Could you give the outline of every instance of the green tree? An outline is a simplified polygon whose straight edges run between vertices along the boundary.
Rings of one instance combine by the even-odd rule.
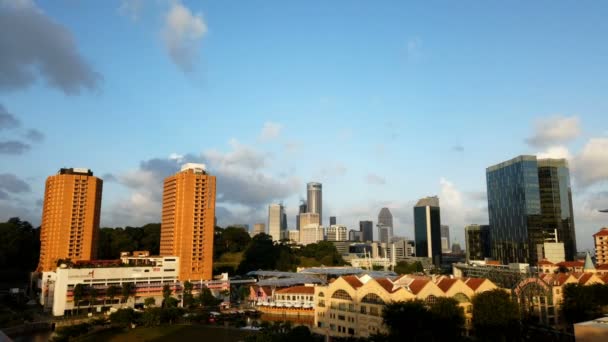
[[[74,285],[73,291],[73,295],[74,303],[76,304],[77,308],[77,313],[79,313],[79,311],[80,303],[85,294],[86,288],[87,287],[83,284],[78,284]]]
[[[147,297],[149,298],[145,298],[144,303],[145,307],[149,308],[153,307],[156,303],[155,298],[151,297]]]
[[[194,302],[194,298],[192,294],[193,285],[189,281],[185,281],[187,282],[184,282],[183,295],[182,293],[183,299],[183,307],[188,307],[192,306]]]
[[[92,286],[89,286],[87,290],[88,298],[89,298],[90,306],[96,305],[95,304],[96,300],[98,296],[98,290]]]
[[[202,287],[201,292],[200,291],[198,300],[201,306],[205,307],[209,307],[216,306],[218,303],[218,299],[214,296],[213,295],[209,288],[205,287]]]
[[[483,292],[474,296],[472,300],[473,308],[473,319],[472,321],[475,333],[478,339],[482,341],[517,341],[520,337],[520,319],[518,305],[513,301],[508,293],[499,289]]]
[[[242,274],[255,270],[262,269],[274,269],[276,264],[276,259],[277,255],[275,251],[275,247],[271,237],[266,234],[258,234],[252,239],[250,245],[244,250],[243,258],[238,268],[237,273]]]
[[[171,289],[170,285],[166,284],[163,287],[162,293],[163,295],[163,307],[165,307],[167,302],[171,297],[172,293],[172,289]]]
[[[123,302],[127,303],[134,289],[134,285],[135,284],[126,282],[127,283],[122,283],[121,294]]]
[[[38,263],[40,248],[40,229],[33,228],[31,224],[16,217],[14,217],[5,222],[0,223],[0,270],[4,271],[11,270],[18,271],[20,280],[26,280],[29,272],[34,270]]]
[[[135,322],[139,318],[135,311],[131,308],[123,308],[125,309],[120,309],[110,315],[110,320],[112,324],[121,327],[128,327],[130,324]]]
[[[244,229],[236,227],[228,227],[222,230],[221,237],[222,249],[227,252],[231,252],[231,253],[243,251],[250,242],[251,238],[250,236]]]
[[[163,309],[159,308],[151,307],[147,308],[142,314],[141,319],[142,324],[147,327],[153,326],[157,326],[161,324],[161,314]]]
[[[433,324],[433,317],[430,311],[426,307],[424,302],[420,300],[396,302],[386,304],[382,313],[383,320],[389,331],[389,341],[400,341],[404,340],[413,341],[433,341],[433,330],[439,328]]]
[[[114,298],[118,295],[120,288],[114,285],[110,285],[106,290],[106,296],[110,299],[110,303],[114,304],[113,303]]]
[[[438,341],[455,340],[456,337],[461,336],[464,328],[465,318],[463,308],[459,306],[458,301],[452,298],[444,297],[439,297],[430,305],[429,309],[436,326],[441,327],[441,329],[434,329],[433,334]]]
[[[601,316],[606,312],[602,310],[604,306],[608,305],[608,285],[600,284],[594,284],[589,286],[585,286],[577,284],[568,284],[564,286],[562,312],[567,323],[571,324],[594,319]]]

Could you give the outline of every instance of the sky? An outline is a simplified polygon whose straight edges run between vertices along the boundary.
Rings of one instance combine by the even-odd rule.
[[[305,198],[307,181],[323,182],[323,223],[332,216],[352,229],[358,229],[358,220],[376,220],[381,207],[389,207],[394,216],[395,234],[413,238],[413,206],[420,197],[436,195],[440,198],[442,223],[450,226],[453,239],[464,245],[464,225],[488,223],[485,174],[486,167],[523,154],[569,159],[578,250],[592,249],[592,234],[608,224],[608,215],[596,211],[608,207],[608,35],[608,3],[603,1],[573,2],[537,1],[490,2],[486,1],[299,1],[157,1],[0,0],[0,221],[17,215],[39,225],[45,179],[63,167],[86,167],[104,180],[101,225],[113,227],[159,222],[163,180],[186,162],[202,162],[218,180],[216,213],[219,225],[265,223],[269,203],[284,202],[292,229],[300,198]]]

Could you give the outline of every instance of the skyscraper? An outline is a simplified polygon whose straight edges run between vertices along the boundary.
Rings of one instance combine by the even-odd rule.
[[[307,184],[307,212],[319,214],[319,220],[318,224],[321,225],[322,223],[322,184],[315,182],[311,182]]]
[[[160,254],[164,256],[178,256],[180,261],[180,268],[179,277],[181,281],[190,280],[207,280],[212,279],[213,249],[216,190],[216,177],[208,174],[204,164],[187,163],[183,165],[180,171],[164,180],[161,228]]]
[[[414,208],[415,237],[416,245],[416,256],[432,258],[434,264],[438,267],[441,263],[442,256],[441,245],[441,225],[439,201],[438,197],[426,197],[418,201]]]
[[[378,240],[379,242],[388,244],[390,241],[390,227],[380,223],[377,224],[378,232]]]
[[[450,245],[451,247],[450,240],[449,225],[441,225],[441,244],[442,252],[445,253],[449,253],[451,252]]]
[[[466,261],[475,260],[483,260],[491,256],[491,250],[490,229],[489,225],[482,225],[472,224],[465,227],[465,235],[466,257]]]
[[[337,220],[335,216],[330,216],[329,220],[330,226],[335,225],[337,224]]]
[[[253,225],[253,230],[250,235],[253,237],[259,234],[264,233],[265,233],[265,223],[257,223]]]
[[[97,248],[103,181],[93,175],[92,170],[80,168],[61,168],[57,174],[47,178],[46,183],[42,215],[40,240],[41,244],[38,271],[51,271],[56,268],[58,259],[64,259],[68,258],[74,261],[95,259]]]
[[[576,253],[576,246],[568,165],[565,159],[537,159],[536,157],[523,155],[496,165],[490,166],[486,170],[488,201],[488,208],[492,239],[492,256],[504,263],[516,262],[537,264],[537,248],[545,242],[564,242],[566,260],[573,260]]]
[[[360,221],[359,223],[361,234],[362,232],[362,241],[365,242],[369,242],[373,241],[373,222],[371,221]]]
[[[305,200],[301,200],[299,207],[298,215],[296,215],[296,229],[299,230],[300,230],[300,215],[307,212],[307,204]]]
[[[283,231],[285,231],[284,226],[284,208],[282,204],[269,204],[268,223],[268,234],[272,236],[272,241],[280,241],[282,238]]]
[[[389,239],[389,240],[394,236],[393,225],[393,218],[392,214],[388,208],[384,207],[380,210],[378,217],[378,226],[382,225],[386,227],[388,227]]]

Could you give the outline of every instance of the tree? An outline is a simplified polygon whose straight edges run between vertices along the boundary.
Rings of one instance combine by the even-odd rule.
[[[412,263],[409,263],[405,261],[401,261],[397,263],[397,264],[394,268],[394,272],[398,274],[408,274],[420,272],[423,272],[423,267],[421,263],[422,262],[417,261]]]
[[[201,305],[201,306],[206,307],[216,306],[218,304],[218,300],[211,292],[209,288],[205,287],[202,287],[201,292],[200,291],[198,300]]]
[[[437,327],[438,325],[442,329],[433,329],[434,335],[439,341],[452,340],[456,337],[461,336],[464,328],[465,318],[463,308],[459,306],[458,301],[452,298],[444,297],[439,297],[430,305],[429,310]]]
[[[408,340],[415,341],[423,341],[432,340],[433,336],[432,331],[438,327],[433,324],[433,318],[431,313],[426,307],[424,302],[420,300],[411,300],[386,304],[382,313],[383,320],[389,331],[389,341],[396,341]]]
[[[189,281],[185,281],[187,282],[184,282],[183,297],[183,307],[189,307],[193,304],[194,300],[194,298],[192,294],[193,285]]]
[[[567,284],[564,288],[564,298],[562,308],[563,315],[566,321],[570,324],[576,323],[593,319],[602,316],[603,312],[602,307],[608,304],[608,285],[600,284],[594,284],[589,286],[585,286],[577,284]]]
[[[483,292],[474,296],[472,300],[473,308],[473,325],[475,334],[480,341],[517,341],[520,336],[520,321],[518,305],[512,300],[507,292],[499,289]]]
[[[27,279],[27,274],[36,268],[38,262],[40,249],[40,229],[33,228],[31,224],[16,217],[12,217],[7,221],[0,224],[0,261],[0,270],[13,270],[18,271],[19,275],[23,280]]]
[[[88,294],[89,301],[90,305],[91,306],[95,305],[95,302],[97,298],[98,294],[98,290],[92,286],[89,286],[87,290]]]
[[[120,309],[110,315],[110,319],[111,323],[117,326],[122,327],[126,327],[135,322],[138,317],[135,311],[131,308],[126,308],[124,309]]]
[[[160,308],[150,307],[148,309],[144,311],[141,317],[141,323],[145,326],[147,327],[160,325],[161,321],[161,314],[163,309]]]
[[[147,297],[149,298],[145,298],[144,303],[145,307],[149,308],[155,305],[156,303],[155,298],[151,297]]]
[[[79,309],[80,303],[85,293],[85,285],[83,284],[76,284],[73,289],[73,298],[75,303],[77,307],[77,313],[79,313]]]
[[[261,233],[255,236],[249,245],[244,251],[243,258],[238,268],[237,273],[242,274],[255,270],[262,269],[275,269],[276,257],[277,257],[272,239],[269,235]]]
[[[134,288],[133,283],[127,283],[122,283],[121,293],[123,301],[126,303],[131,295],[133,291]]]
[[[166,302],[167,302],[169,298],[171,298],[172,291],[171,287],[167,284],[166,283],[163,287],[162,293],[163,295],[163,307],[166,306]]]
[[[120,288],[114,285],[110,285],[106,290],[106,296],[110,299],[110,303],[114,304],[113,303],[114,298],[118,295],[119,289]]]

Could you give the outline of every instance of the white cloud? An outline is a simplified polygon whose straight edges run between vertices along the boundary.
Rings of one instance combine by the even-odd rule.
[[[581,131],[579,118],[575,116],[570,117],[554,116],[537,120],[535,124],[535,128],[532,136],[526,139],[526,143],[535,147],[546,147],[566,142],[574,139],[579,136]]]
[[[202,39],[208,31],[208,29],[201,13],[194,14],[186,7],[178,1],[173,1],[170,6],[165,18],[165,24],[161,34],[168,53],[172,60],[182,71],[187,72],[193,71]]]
[[[383,177],[373,173],[369,173],[365,178],[365,180],[368,184],[375,185],[382,185],[386,184],[386,179]]]
[[[536,154],[539,159],[552,158],[556,159],[563,158],[571,161],[572,157],[567,147],[563,146],[552,146],[548,148],[543,152],[540,152]]]
[[[280,134],[282,129],[282,125],[278,123],[272,122],[265,122],[259,137],[259,140],[264,141],[269,141],[278,138]]]
[[[573,162],[573,169],[576,182],[578,186],[586,187],[595,184],[605,183],[608,179],[608,138],[591,138],[586,144],[581,152],[574,157]]]
[[[121,15],[129,17],[132,21],[138,21],[140,13],[143,7],[143,0],[121,0],[121,3],[119,7],[118,11]]]
[[[454,183],[443,177],[439,180],[440,188],[440,192],[439,196],[440,200],[441,216],[441,220],[442,224],[449,225],[453,242],[458,240],[462,245],[464,242],[464,226],[475,223],[480,224],[488,224],[488,219],[486,205],[486,201],[481,201],[481,192],[472,192],[466,194],[471,194],[472,200],[465,200],[462,192],[458,189]]]

